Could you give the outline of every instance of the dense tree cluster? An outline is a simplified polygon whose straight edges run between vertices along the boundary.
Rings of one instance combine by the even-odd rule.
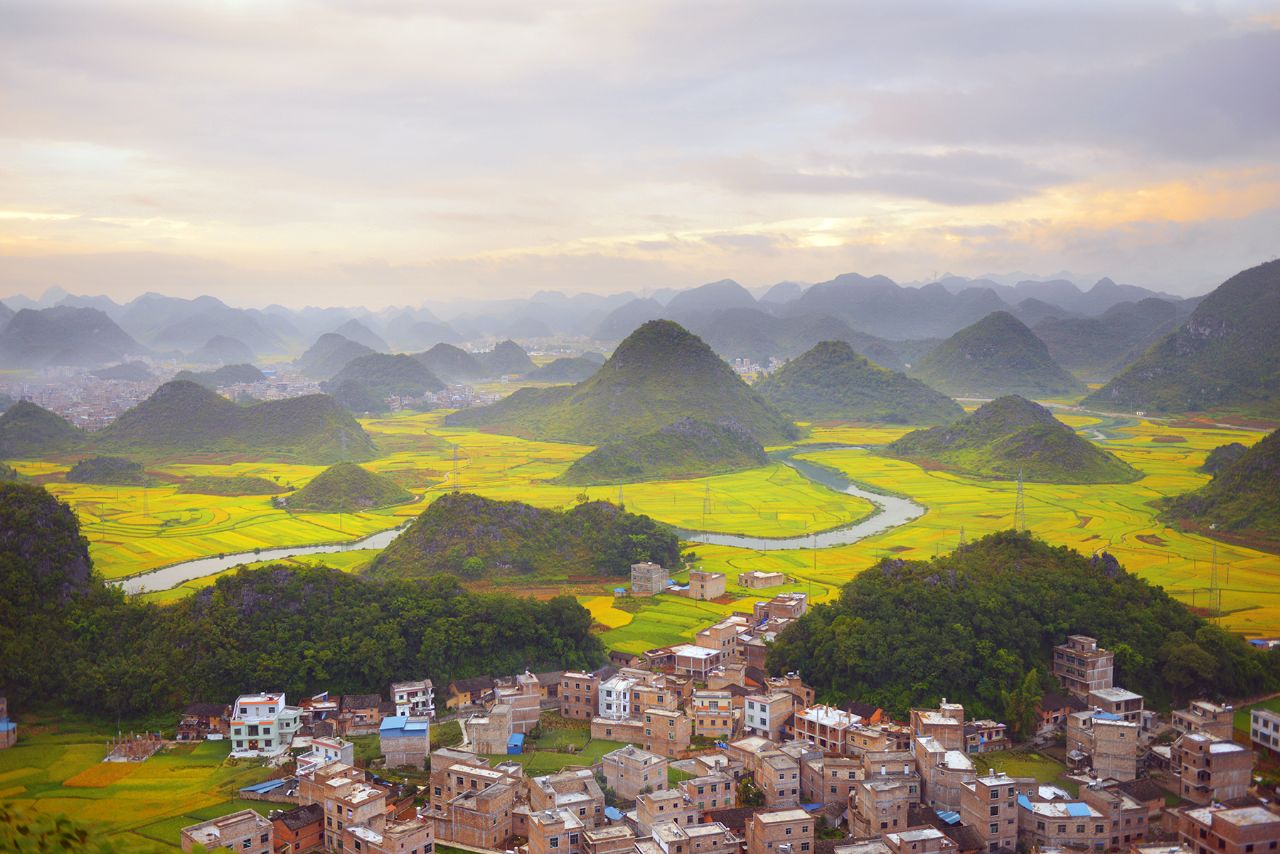
[[[678,538],[673,530],[647,516],[627,513],[611,502],[587,501],[567,511],[538,508],[519,501],[499,501],[468,493],[449,493],[438,498],[378,556],[370,572],[376,576],[413,577],[447,572],[464,578],[543,573],[605,575],[626,575],[632,563],[649,560],[671,567],[679,562]]]
[[[1156,587],[1125,572],[1109,554],[1088,558],[1064,547],[1052,547],[1025,534],[1003,531],[930,561],[885,560],[847,583],[838,601],[818,606],[783,632],[769,653],[771,670],[799,670],[825,701],[858,700],[877,704],[900,716],[910,708],[933,705],[943,697],[963,703],[975,715],[997,717],[1024,713],[1028,697],[1035,697],[1035,680],[1048,687],[1051,650],[1070,633],[1090,634],[1116,653],[1116,683],[1147,696],[1149,706],[1161,707],[1196,696],[1239,697],[1280,687],[1280,653],[1255,651],[1239,637],[1206,622]],[[1026,681],[1032,669],[1041,675]]]
[[[478,674],[594,666],[604,657],[599,642],[590,632],[591,616],[570,596],[547,601],[467,593],[452,577],[415,580],[374,581],[324,568],[242,570],[167,608],[133,603],[89,573],[87,549],[71,511],[38,486],[0,483],[0,581],[8,593],[0,602],[0,680],[16,701],[72,705],[91,713],[130,715],[180,706],[195,700],[226,701],[247,690],[284,690],[294,694],[331,690],[336,693],[381,692],[392,679],[431,676],[437,683]]]

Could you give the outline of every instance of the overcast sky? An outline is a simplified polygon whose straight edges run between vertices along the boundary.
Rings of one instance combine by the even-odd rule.
[[[848,270],[920,281],[942,273],[1073,270],[1183,293],[1203,292],[1234,272],[1280,254],[1280,3],[1090,2],[669,2],[418,0],[68,2],[0,0],[0,296],[52,287],[128,298],[147,290],[191,296],[208,291],[238,304],[399,304],[461,297],[525,295],[546,288],[603,292],[689,286],[728,276],[752,287],[782,280],[821,281]]]

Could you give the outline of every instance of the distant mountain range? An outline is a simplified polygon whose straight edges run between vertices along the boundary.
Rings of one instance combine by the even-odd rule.
[[[1114,455],[1088,441],[1060,422],[1044,407],[1014,394],[988,402],[974,412],[949,425],[913,431],[885,447],[885,452],[893,456],[976,475],[1012,480],[1021,473],[1024,480],[1063,483],[1092,483],[1125,482],[1137,479],[1140,473]]]
[[[42,310],[22,309],[9,318],[0,331],[0,367],[15,368],[38,368],[64,366],[95,367],[122,361],[129,356],[146,354],[148,350],[136,341],[109,317],[97,309],[61,306]]]
[[[1162,412],[1229,410],[1280,418],[1280,261],[1272,261],[1236,274],[1204,298],[1182,324],[1155,344],[1106,385],[1089,396],[1084,403],[1097,408]]]

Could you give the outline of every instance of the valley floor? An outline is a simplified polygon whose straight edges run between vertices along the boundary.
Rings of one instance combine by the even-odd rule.
[[[1199,487],[1209,478],[1196,470],[1212,447],[1234,441],[1253,444],[1263,433],[1208,423],[1109,418],[1078,412],[1058,412],[1059,418],[1141,470],[1145,476],[1134,483],[1103,485],[1025,484],[1028,528],[1046,540],[1087,552],[1106,548],[1128,568],[1196,608],[1211,607],[1210,580],[1216,554],[1223,624],[1252,636],[1280,635],[1280,556],[1172,529],[1155,519],[1153,500]],[[452,488],[549,507],[569,507],[582,496],[625,502],[627,508],[682,528],[769,537],[802,536],[855,522],[874,510],[865,500],[831,491],[778,462],[741,473],[680,481],[583,488],[548,483],[590,448],[442,427],[439,412],[371,418],[363,423],[386,453],[367,467],[390,475],[427,501]],[[829,548],[768,551],[694,544],[702,568],[728,573],[730,602],[718,604],[665,596],[620,610],[610,592],[625,579],[539,578],[536,596],[568,589],[588,605],[610,647],[633,652],[686,639],[721,615],[783,590],[808,591],[817,601],[835,596],[839,586],[883,557],[926,558],[992,531],[1013,526],[1016,483],[971,478],[882,457],[862,447],[815,449],[797,457],[827,466],[872,489],[905,495],[928,509],[921,518],[850,545]],[[178,493],[177,486],[109,487],[67,484],[60,477],[75,460],[15,461],[18,470],[41,481],[80,514],[96,566],[107,578],[118,578],[198,557],[272,547],[348,541],[397,526],[422,510],[421,502],[364,514],[292,514],[273,508],[268,497],[225,498]],[[253,474],[300,487],[323,468],[265,462],[161,461],[146,466],[156,476],[174,481],[198,474]],[[875,445],[891,441],[911,428],[816,424],[801,445]],[[738,572],[781,569],[795,580],[786,587],[752,592],[735,584]],[[295,558],[358,572],[374,555],[370,551]],[[147,597],[168,601],[213,582],[209,576]]]

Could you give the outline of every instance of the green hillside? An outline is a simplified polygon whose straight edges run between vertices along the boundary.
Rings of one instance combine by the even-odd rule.
[[[1228,409],[1280,418],[1280,297],[1280,261],[1272,261],[1236,274],[1203,299],[1183,325],[1153,346],[1118,376],[1085,399],[1086,405],[1127,411],[1176,412]]]
[[[1095,483],[1130,482],[1142,474],[1114,455],[1091,443],[1060,422],[1046,408],[1012,394],[990,402],[950,425],[913,431],[885,447],[886,454],[918,462],[985,477],[1013,479],[1021,472],[1024,480],[1059,483]]]
[[[911,707],[934,707],[942,698],[961,703],[972,717],[996,717],[1014,726],[1017,721],[1006,716],[1006,698],[1036,669],[1031,686],[1060,691],[1050,676],[1050,649],[1074,632],[1096,637],[1104,648],[1128,651],[1116,656],[1116,682],[1147,697],[1148,707],[1168,707],[1199,696],[1247,696],[1270,690],[1280,681],[1280,657],[1250,648],[1242,637],[1209,624],[1161,589],[1129,573],[1106,551],[1089,558],[1064,547],[1053,547],[1029,535],[998,532],[944,556],[925,561],[886,558],[845,585],[838,600],[816,606],[782,632],[767,654],[770,672],[798,670],[820,695],[838,703],[851,699],[880,706],[903,719]]]
[[[958,397],[994,397],[1011,394],[1042,398],[1078,395],[1084,391],[1083,385],[1053,361],[1045,344],[1023,323],[1007,312],[998,311],[957,332],[925,356],[910,372],[934,388]]]
[[[1246,445],[1238,442],[1234,442],[1212,449],[1199,469],[1202,472],[1213,475],[1237,461],[1248,449]]]
[[[224,496],[272,495],[287,491],[286,488],[266,478],[251,476],[222,476],[204,475],[186,479],[178,488],[179,493]]]
[[[526,380],[542,382],[576,383],[588,379],[601,367],[602,362],[583,356],[577,357],[561,357],[531,371],[524,376]]]
[[[588,379],[574,386],[521,390],[491,406],[465,410],[446,416],[446,425],[473,426],[533,438],[598,444],[648,433],[685,418],[710,419],[745,430],[763,444],[781,444],[797,437],[796,427],[749,388],[705,343],[672,321],[660,320],[647,322],[624,340],[601,368]]]
[[[265,374],[252,364],[233,364],[220,367],[212,370],[196,372],[188,370],[181,371],[173,377],[173,380],[184,380],[194,382],[211,389],[239,384],[250,384],[267,380]]]
[[[402,354],[372,353],[352,360],[328,382],[322,384],[322,388],[349,409],[360,412],[369,411],[379,412],[388,410],[387,399],[393,396],[415,401],[419,400],[429,393],[442,390],[446,385],[414,357]]]
[[[1163,519],[1205,531],[1215,531],[1246,536],[1264,541],[1271,549],[1280,548],[1280,431],[1275,431],[1219,470],[1210,482],[1199,490],[1166,500]]]
[[[602,445],[573,463],[557,482],[575,485],[625,483],[652,480],[670,480],[720,474],[752,468],[766,464],[768,459],[762,447],[751,435],[733,427],[687,418],[651,433]]]
[[[431,373],[442,381],[450,383],[462,383],[476,380],[485,377],[487,372],[485,365],[475,356],[462,349],[451,344],[440,342],[424,352],[416,354],[412,357],[424,366]]]
[[[881,422],[899,424],[923,424],[946,423],[963,415],[963,410],[955,401],[915,379],[874,364],[843,341],[824,341],[757,383],[754,388],[764,399],[792,418],[808,421],[837,420]]]
[[[148,479],[141,464],[121,457],[97,456],[79,461],[66,474],[66,481],[77,483],[117,485],[145,485]]]
[[[496,377],[506,375],[521,375],[533,370],[535,366],[525,350],[513,341],[506,339],[495,346],[494,350],[473,354],[484,369],[484,376]]]
[[[368,572],[377,577],[415,577],[447,572],[465,578],[533,574],[626,576],[632,563],[650,560],[668,567],[679,564],[678,539],[672,530],[646,516],[630,514],[607,502],[586,502],[566,511],[537,508],[517,501],[497,501],[466,493],[447,493],[434,501],[377,557]]]
[[[10,459],[21,458],[33,458],[64,453],[74,449],[82,444],[85,434],[64,418],[29,401],[21,400],[11,406],[0,415],[0,458]]]
[[[285,503],[289,510],[351,513],[403,503],[413,499],[413,495],[388,477],[373,473],[354,463],[339,463],[328,468],[286,499]]]
[[[100,379],[107,380],[134,382],[147,382],[156,378],[144,362],[138,361],[130,361],[89,372],[94,376]]]
[[[337,374],[352,360],[375,352],[372,348],[348,339],[339,334],[330,332],[319,336],[312,346],[295,361],[296,365],[305,376],[319,380],[328,380]]]
[[[160,453],[223,453],[246,459],[289,459],[313,463],[371,459],[376,451],[371,439],[347,411],[326,395],[309,395],[240,406],[197,384],[184,381],[172,381],[162,386],[148,398],[124,413],[95,437],[103,448]]]

